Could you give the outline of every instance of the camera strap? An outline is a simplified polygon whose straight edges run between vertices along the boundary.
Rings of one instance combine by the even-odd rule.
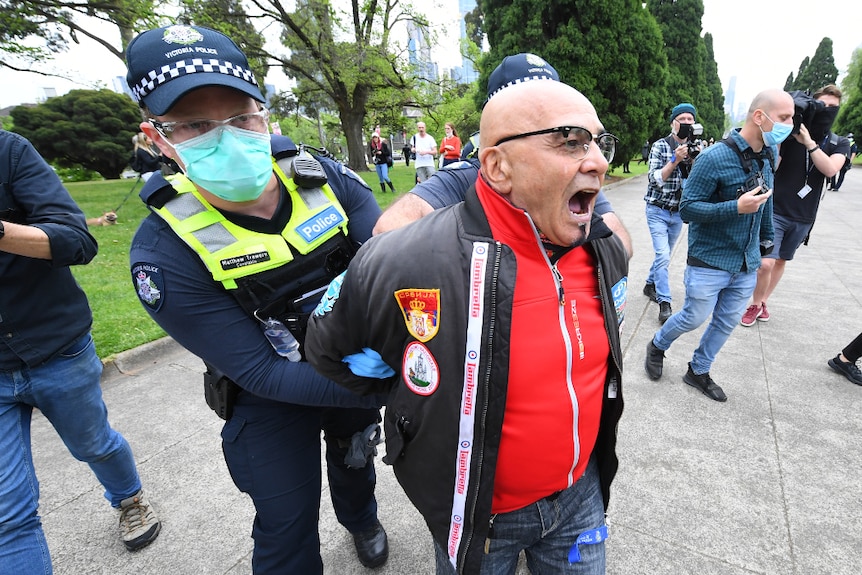
[[[747,176],[752,170],[752,160],[757,160],[758,164],[758,172],[762,172],[763,168],[763,159],[767,159],[774,172],[774,158],[771,148],[765,147],[763,151],[755,153],[750,147],[743,151],[740,150],[736,142],[729,136],[723,139],[718,143],[723,143],[734,151],[740,160],[742,167]]]

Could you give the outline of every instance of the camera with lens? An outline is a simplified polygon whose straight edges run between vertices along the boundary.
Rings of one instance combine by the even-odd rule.
[[[703,148],[703,142],[701,138],[704,131],[702,124],[696,123],[689,125],[691,126],[690,133],[687,144],[688,152],[688,161],[693,161]]]
[[[759,172],[748,177],[742,186],[736,190],[736,198],[739,199],[742,195],[759,187],[762,189],[755,195],[760,195],[768,191],[765,186],[765,181],[761,173]]]

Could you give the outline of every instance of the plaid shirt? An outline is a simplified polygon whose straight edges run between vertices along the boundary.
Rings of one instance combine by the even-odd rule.
[[[675,152],[664,137],[656,141],[652,146],[649,157],[648,188],[644,200],[648,203],[672,211],[678,211],[681,193],[684,181],[679,166],[674,169],[668,179],[664,181],[661,175],[662,168],[669,162],[671,162]]]
[[[726,145],[717,142],[699,155],[685,184],[680,205],[680,216],[689,223],[689,242],[688,255],[710,266],[732,273],[743,271],[753,272],[760,267],[760,241],[774,239],[772,216],[772,196],[753,214],[739,214],[737,210],[737,192],[748,177],[736,152]],[[773,168],[767,159],[752,161],[752,170],[758,170],[758,162],[762,163],[762,174],[767,188],[773,189]],[[734,130],[730,135],[742,152],[751,146]],[[777,158],[777,147],[772,147],[773,158]]]

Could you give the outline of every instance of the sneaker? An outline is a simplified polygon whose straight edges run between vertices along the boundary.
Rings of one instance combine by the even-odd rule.
[[[760,315],[762,315],[762,306],[756,305],[750,305],[740,320],[740,324],[747,327],[752,326]]]
[[[768,322],[770,318],[770,315],[768,311],[765,302],[761,307],[761,312],[759,316],[757,317],[757,321],[764,322]]]
[[[663,325],[672,314],[672,308],[670,302],[660,302],[660,311],[659,309],[658,320]]]
[[[661,379],[663,368],[664,351],[655,346],[652,340],[650,340],[647,346],[645,362],[645,370],[650,379],[656,380]]]
[[[149,504],[141,489],[134,495],[121,501],[120,508],[119,524],[121,533],[121,538],[128,551],[135,551],[146,546],[156,539],[160,530],[160,522],[151,504]]]
[[[683,378],[685,383],[702,391],[705,395],[718,402],[725,402],[727,398],[721,387],[713,381],[708,372],[703,374],[698,375],[693,373],[690,362],[687,372]]]
[[[828,360],[828,365],[835,371],[845,376],[851,382],[858,385],[862,385],[862,371],[855,363],[842,361],[839,354],[834,358]]]
[[[646,283],[643,289],[643,294],[650,298],[652,301],[657,302],[657,295],[655,285],[654,283]]]

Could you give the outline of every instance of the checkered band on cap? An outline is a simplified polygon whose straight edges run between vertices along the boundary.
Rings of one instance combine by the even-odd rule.
[[[139,83],[131,89],[139,101],[151,93],[160,86],[174,79],[191,74],[202,72],[207,73],[218,73],[236,77],[257,86],[258,83],[252,71],[237,65],[231,62],[214,59],[195,58],[184,60],[180,60],[147,73]]]
[[[488,94],[488,101],[495,95],[502,91],[506,88],[531,81],[540,80],[545,80],[556,81],[555,79],[547,75],[543,74],[539,75],[528,76],[516,79],[502,85],[497,89],[493,92]]]

